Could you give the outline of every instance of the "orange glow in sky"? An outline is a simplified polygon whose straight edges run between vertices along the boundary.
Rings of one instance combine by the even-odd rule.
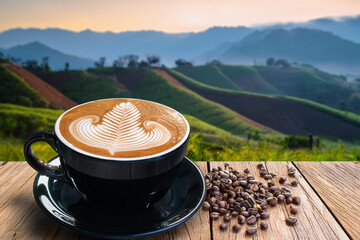
[[[301,0],[296,1],[282,0],[224,0],[220,1],[216,0],[139,0],[63,0],[59,1],[51,0],[0,0],[0,31],[18,27],[26,28],[31,27],[42,28],[55,27],[78,31],[86,29],[91,29],[97,31],[111,31],[116,32],[132,30],[146,30],[150,29],[171,32],[201,31],[213,26],[250,26],[256,24],[293,21],[294,22],[305,21],[322,17],[352,15],[360,15],[360,0]]]

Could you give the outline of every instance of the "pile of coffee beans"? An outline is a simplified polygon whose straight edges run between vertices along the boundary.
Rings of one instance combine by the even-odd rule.
[[[207,192],[207,197],[202,209],[210,211],[210,216],[213,221],[223,218],[219,228],[224,232],[228,229],[232,218],[236,218],[236,223],[231,227],[232,231],[236,233],[240,231],[243,224],[247,224],[246,234],[253,235],[257,233],[257,229],[255,225],[259,222],[258,227],[265,232],[268,228],[268,224],[266,221],[270,216],[267,210],[269,206],[274,207],[280,204],[295,204],[290,206],[290,213],[294,215],[298,213],[298,209],[294,205],[300,205],[300,198],[297,196],[293,196],[290,189],[284,186],[276,186],[273,179],[277,178],[280,185],[286,184],[287,178],[283,176],[278,178],[277,174],[267,172],[265,166],[261,163],[257,166],[260,172],[260,176],[267,180],[266,182],[259,181],[250,173],[249,169],[245,169],[241,172],[234,169],[225,163],[224,168],[220,167],[213,168],[205,177]],[[285,220],[287,225],[292,226],[296,224],[297,219],[292,216]],[[295,173],[295,168],[288,168],[288,175],[293,177]],[[288,186],[296,187],[299,183],[294,180]]]

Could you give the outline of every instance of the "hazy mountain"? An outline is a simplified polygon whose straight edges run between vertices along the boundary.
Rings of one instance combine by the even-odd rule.
[[[319,30],[298,28],[290,30],[281,29],[257,31],[249,35],[242,40],[233,44],[225,50],[219,58],[227,63],[252,63],[254,59],[265,61],[268,57],[283,58],[287,59],[291,62],[309,63],[333,73],[347,73],[360,75],[360,45],[348,40],[343,39],[331,33]]]
[[[38,41],[48,46],[56,49],[62,52],[72,54],[78,56],[94,59],[104,56],[111,62],[120,55],[132,53],[140,55],[140,57],[144,57],[148,54],[157,54],[161,56],[164,63],[169,64],[173,64],[174,60],[178,58],[186,58],[191,59],[203,52],[213,48],[225,41],[238,41],[253,30],[243,27],[214,27],[202,32],[196,33],[185,33],[173,34],[155,31],[139,31],[115,33],[111,32],[107,32],[101,33],[88,30],[77,32],[59,29],[44,29],[46,30],[32,28],[28,29],[13,29],[0,33],[0,47],[10,47],[35,41]]]
[[[50,67],[54,70],[64,69],[66,61],[70,63],[70,69],[85,69],[94,66],[94,61],[89,59],[79,57],[63,53],[57,50],[55,50],[41,43],[37,42],[32,42],[24,45],[20,45],[6,49],[0,49],[0,52],[2,52],[6,55],[10,55],[12,57],[21,58],[22,62],[35,59],[40,63],[43,57],[49,57],[49,63]]]
[[[330,18],[322,18],[309,21],[302,23],[296,23],[276,24],[261,26],[257,28],[264,29],[274,29],[278,28],[291,29],[300,27],[305,28],[317,29],[331,32],[336,35],[340,36],[345,39],[360,43],[360,15],[355,17]]]

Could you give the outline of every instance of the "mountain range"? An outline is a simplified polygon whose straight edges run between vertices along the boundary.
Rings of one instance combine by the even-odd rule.
[[[0,51],[9,54],[16,52],[13,56],[20,57],[24,60],[30,58],[28,53],[33,52],[38,54],[30,57],[50,56],[50,66],[54,69],[62,69],[65,63],[64,58],[58,59],[52,51],[58,51],[58,55],[77,58],[78,63],[70,64],[75,68],[86,68],[93,65],[93,61],[101,57],[106,57],[108,66],[120,55],[131,54],[136,54],[143,58],[148,54],[155,54],[161,56],[162,63],[173,67],[175,59],[182,58],[201,64],[213,59],[220,59],[227,63],[245,64],[256,59],[263,62],[270,56],[282,58],[287,58],[292,61],[314,64],[324,70],[339,74],[349,74],[355,77],[360,76],[360,70],[358,66],[360,53],[359,49],[360,43],[360,16],[338,19],[324,18],[302,23],[275,24],[264,26],[245,27],[241,26],[235,27],[213,27],[201,32],[169,33],[154,31],[132,31],[116,33],[112,32],[96,32],[89,30],[78,32],[54,28],[44,29],[31,28],[27,29],[11,29],[0,33]],[[42,51],[36,50],[41,46]],[[19,45],[24,46],[12,49]]]

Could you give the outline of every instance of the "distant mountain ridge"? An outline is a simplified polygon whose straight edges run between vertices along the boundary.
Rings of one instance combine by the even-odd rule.
[[[302,28],[290,29],[292,30],[278,29],[257,31],[249,35],[240,41],[227,47],[227,49],[223,49],[223,53],[215,57],[227,63],[235,64],[239,62],[253,63],[254,59],[264,62],[268,57],[281,58],[285,58],[291,62],[295,61],[301,63],[309,63],[331,72],[336,73],[350,73],[356,75],[360,75],[360,45],[350,41],[341,38],[331,33],[320,30]]]
[[[37,60],[40,64],[43,57],[49,57],[49,63],[50,67],[54,70],[63,70],[65,67],[65,63],[68,62],[71,69],[85,69],[94,66],[94,61],[89,59],[79,57],[63,53],[57,50],[51,48],[39,42],[31,42],[24,45],[20,45],[6,49],[0,49],[0,51],[6,55],[10,55],[12,57],[20,58],[23,62],[27,60]]]
[[[111,65],[113,61],[120,55],[131,54],[137,54],[143,59],[148,54],[156,54],[160,56],[163,63],[168,66],[174,66],[174,61],[179,58],[183,58],[192,61],[196,64],[201,64],[223,55],[226,50],[244,40],[248,41],[255,36],[260,37],[259,33],[266,35],[279,29],[284,29],[284,33],[293,31],[299,28],[306,28],[314,31],[314,41],[318,35],[316,29],[326,31],[333,34],[330,39],[340,38],[344,41],[337,41],[348,46],[350,41],[354,44],[360,44],[360,16],[354,17],[345,17],[340,20],[331,18],[323,18],[301,23],[293,23],[275,24],[264,26],[242,27],[244,26],[232,27],[213,27],[201,32],[169,33],[158,31],[149,30],[145,31],[130,31],[117,33],[111,32],[96,32],[89,30],[77,32],[55,28],[41,29],[34,28],[22,29],[21,28],[11,29],[0,33],[0,48],[7,48],[27,44],[31,42],[39,42],[51,48],[66,54],[94,60],[103,57],[107,57],[107,65]],[[349,69],[346,62],[339,65],[338,60],[334,63],[326,63],[324,66],[320,61],[317,66],[327,71],[332,70],[333,73],[342,73],[347,74]],[[355,75],[354,78],[360,75],[360,70],[350,66],[350,74]],[[236,58],[236,64],[249,64],[248,59]],[[313,63],[312,57],[304,57],[303,62],[308,63]],[[344,49],[341,44],[330,50],[330,53],[334,51],[341,52],[335,48]],[[320,51],[319,56],[329,56],[328,52],[324,53]],[[251,64],[257,56],[255,51],[252,57]],[[350,62],[351,66],[357,64],[357,62]],[[313,49],[312,53],[317,53],[317,49]],[[350,59],[346,55],[343,59]],[[274,56],[282,54],[275,53]]]

